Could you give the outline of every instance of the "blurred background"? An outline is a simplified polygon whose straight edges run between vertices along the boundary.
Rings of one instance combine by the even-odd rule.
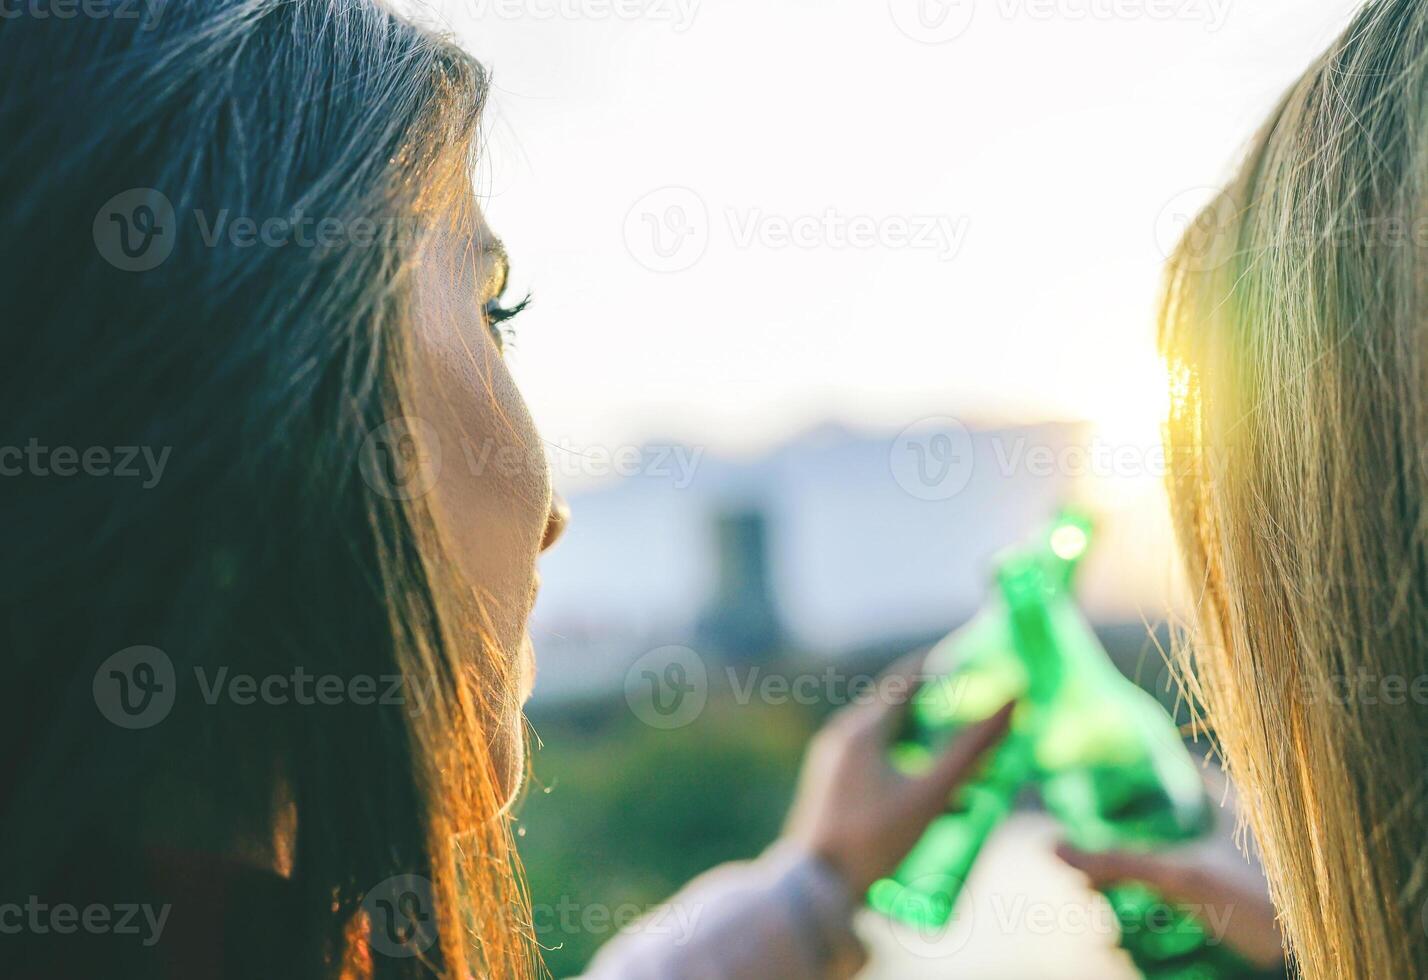
[[[898,654],[952,630],[981,602],[990,555],[1027,534],[1067,498],[1095,507],[1102,531],[1081,584],[1084,603],[1123,670],[1174,702],[1160,648],[1166,622],[1183,613],[1162,499],[1158,423],[1168,399],[1153,340],[1160,265],[1282,91],[1346,22],[1355,3],[1341,0],[450,0],[433,11],[493,72],[479,180],[488,219],[513,256],[513,291],[534,299],[517,323],[509,359],[548,444],[551,467],[575,514],[565,541],[542,562],[544,584],[533,627],[541,674],[530,714],[538,748],[520,829],[540,937],[556,976],[572,975],[621,927],[713,863],[756,855],[777,834],[806,738],[857,682]],[[875,940],[870,976],[1110,976],[1116,965],[1065,952],[1065,930],[1009,938],[981,917],[994,947],[973,936]],[[640,690],[652,664],[682,684],[678,704]],[[1047,850],[1031,831],[992,850],[1022,864]],[[1046,861],[1047,893],[1070,887]],[[1076,940],[1108,950],[1115,937]]]

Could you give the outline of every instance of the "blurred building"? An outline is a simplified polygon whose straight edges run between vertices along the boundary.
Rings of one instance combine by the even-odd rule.
[[[1086,479],[1078,462],[1091,435],[1084,425],[1051,423],[1002,429],[925,431],[916,436],[856,432],[829,424],[754,459],[726,459],[688,447],[651,446],[640,472],[570,494],[574,519],[563,542],[542,560],[543,587],[532,628],[541,667],[537,697],[558,697],[622,683],[624,669],[652,647],[680,643],[710,655],[721,652],[753,656],[781,645],[791,652],[840,656],[908,638],[920,640],[961,623],[982,601],[990,558],[1050,516],[1069,495],[1084,496]],[[1165,609],[1154,600],[1171,560],[1158,503],[1152,501],[1148,518],[1122,513],[1102,531],[1081,580],[1092,616],[1105,623],[1160,619]]]
[[[719,512],[714,516],[717,566],[717,586],[696,627],[696,649],[709,652],[730,660],[760,660],[777,653],[783,641],[783,633],[774,601],[770,579],[766,516],[761,510],[746,508]]]

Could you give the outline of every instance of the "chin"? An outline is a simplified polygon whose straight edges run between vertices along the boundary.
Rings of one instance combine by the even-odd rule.
[[[525,781],[526,767],[526,743],[523,711],[517,711],[515,719],[504,727],[492,745],[494,769],[500,780],[497,789],[501,799],[501,813],[507,812],[519,797]]]
[[[527,634],[519,641],[515,667],[518,673],[515,689],[518,701],[507,716],[496,721],[490,743],[493,769],[500,781],[496,789],[502,801],[502,811],[508,810],[518,797],[524,785],[527,765],[527,743],[524,707],[531,695],[535,679],[535,665],[533,647]]]
[[[520,677],[519,687],[520,697],[522,708],[529,701],[532,695],[537,674],[537,664],[533,644],[528,634],[523,637],[520,647],[519,661]]]

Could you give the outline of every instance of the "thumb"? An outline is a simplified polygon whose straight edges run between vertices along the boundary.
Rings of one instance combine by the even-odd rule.
[[[915,795],[924,808],[935,812],[945,807],[952,792],[970,776],[984,754],[1001,740],[1007,733],[1016,702],[1011,700],[992,715],[960,732],[935,761],[929,771],[917,779]]]

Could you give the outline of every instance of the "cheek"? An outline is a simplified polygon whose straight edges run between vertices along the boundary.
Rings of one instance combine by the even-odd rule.
[[[414,408],[429,425],[420,430],[439,440],[440,472],[429,499],[441,534],[461,575],[480,601],[482,641],[494,643],[508,666],[518,696],[500,716],[488,719],[489,743],[507,806],[519,793],[525,770],[525,735],[521,707],[529,680],[527,623],[534,597],[535,567],[549,506],[549,481],[540,441],[507,371],[493,350],[485,360],[480,350],[436,359],[429,364],[424,382],[412,399]]]
[[[427,380],[414,399],[416,409],[430,425],[426,430],[440,441],[441,472],[432,493],[433,510],[460,569],[475,588],[500,643],[514,657],[518,652],[532,601],[535,565],[549,504],[549,486],[545,458],[527,410],[498,355],[492,350],[464,350],[434,359]]]

